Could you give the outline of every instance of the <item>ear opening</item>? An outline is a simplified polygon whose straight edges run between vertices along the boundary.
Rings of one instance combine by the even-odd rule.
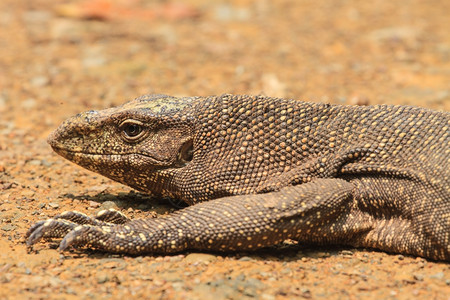
[[[184,142],[179,151],[178,158],[178,163],[183,166],[184,165],[185,165],[191,161],[192,161],[194,152],[193,149],[193,141],[192,139],[188,139],[188,140]]]

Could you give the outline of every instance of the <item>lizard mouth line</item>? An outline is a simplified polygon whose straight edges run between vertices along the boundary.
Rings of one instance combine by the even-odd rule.
[[[152,164],[157,165],[161,167],[168,167],[173,165],[174,161],[164,161],[156,159],[154,157],[141,153],[132,152],[128,153],[106,153],[84,152],[81,150],[71,150],[64,148],[52,145],[51,147],[55,152],[64,157],[72,156],[79,157],[90,157],[92,158],[109,157],[114,161],[114,157],[137,156],[143,157],[147,160]]]

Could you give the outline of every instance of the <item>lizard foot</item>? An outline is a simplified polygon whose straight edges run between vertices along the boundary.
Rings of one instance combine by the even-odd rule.
[[[57,237],[62,239],[59,245],[58,249],[61,253],[70,247],[78,248],[81,247],[88,247],[115,253],[140,254],[155,251],[162,247],[162,243],[163,233],[157,235],[155,231],[145,232],[139,229],[145,225],[133,224],[138,226],[107,223],[103,223],[101,226],[89,224],[84,224],[80,225],[66,220],[58,220],[50,219],[41,223],[28,238],[27,245],[31,246],[36,243],[43,237]],[[155,238],[159,242],[154,242]]]
[[[62,252],[71,247],[77,248],[80,246],[89,246],[99,250],[105,250],[109,252],[135,254],[148,251],[144,250],[149,246],[146,242],[150,237],[142,233],[136,232],[129,228],[120,228],[104,226],[86,225],[80,225],[67,233],[60,243],[58,250]],[[116,226],[122,227],[120,224]]]
[[[131,220],[120,212],[113,209],[99,211],[94,218],[80,212],[74,211],[66,211],[50,219],[35,223],[27,232],[25,236],[27,239],[27,245],[31,246],[35,244],[43,238],[63,238],[68,233],[81,225],[110,226],[116,224],[123,224],[128,222]]]

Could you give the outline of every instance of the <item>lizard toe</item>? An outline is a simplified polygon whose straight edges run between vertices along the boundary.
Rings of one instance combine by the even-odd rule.
[[[58,250],[61,252],[65,251],[67,248],[72,247],[76,248],[86,246],[92,247],[101,250],[107,250],[118,253],[123,252],[127,240],[121,231],[117,232],[111,229],[111,227],[105,226],[86,225],[77,226],[66,234],[60,243]]]
[[[68,247],[73,246],[75,246],[83,243],[84,242],[88,242],[89,235],[88,233],[93,227],[94,226],[86,225],[79,225],[72,230],[67,233],[62,240],[59,245],[58,250],[61,252],[65,251]]]
[[[25,239],[26,238],[28,239],[38,228],[42,227],[42,225],[48,220],[42,220],[44,221],[40,221],[31,226],[27,231],[25,235]]]
[[[82,225],[83,224],[87,224],[98,225],[102,222],[100,222],[94,218],[83,213],[76,211],[66,211],[52,218],[55,219],[60,219],[67,220],[74,223]]]
[[[124,224],[130,221],[130,219],[124,214],[119,211],[116,210],[111,208],[112,209],[108,209],[99,211],[95,217],[96,220],[104,222],[109,222],[115,224]]]

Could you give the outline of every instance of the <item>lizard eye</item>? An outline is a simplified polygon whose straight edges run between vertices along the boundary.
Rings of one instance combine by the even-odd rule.
[[[120,124],[120,128],[125,139],[134,141],[142,136],[143,132],[144,132],[143,128],[143,124],[141,122],[133,120],[126,120]]]

